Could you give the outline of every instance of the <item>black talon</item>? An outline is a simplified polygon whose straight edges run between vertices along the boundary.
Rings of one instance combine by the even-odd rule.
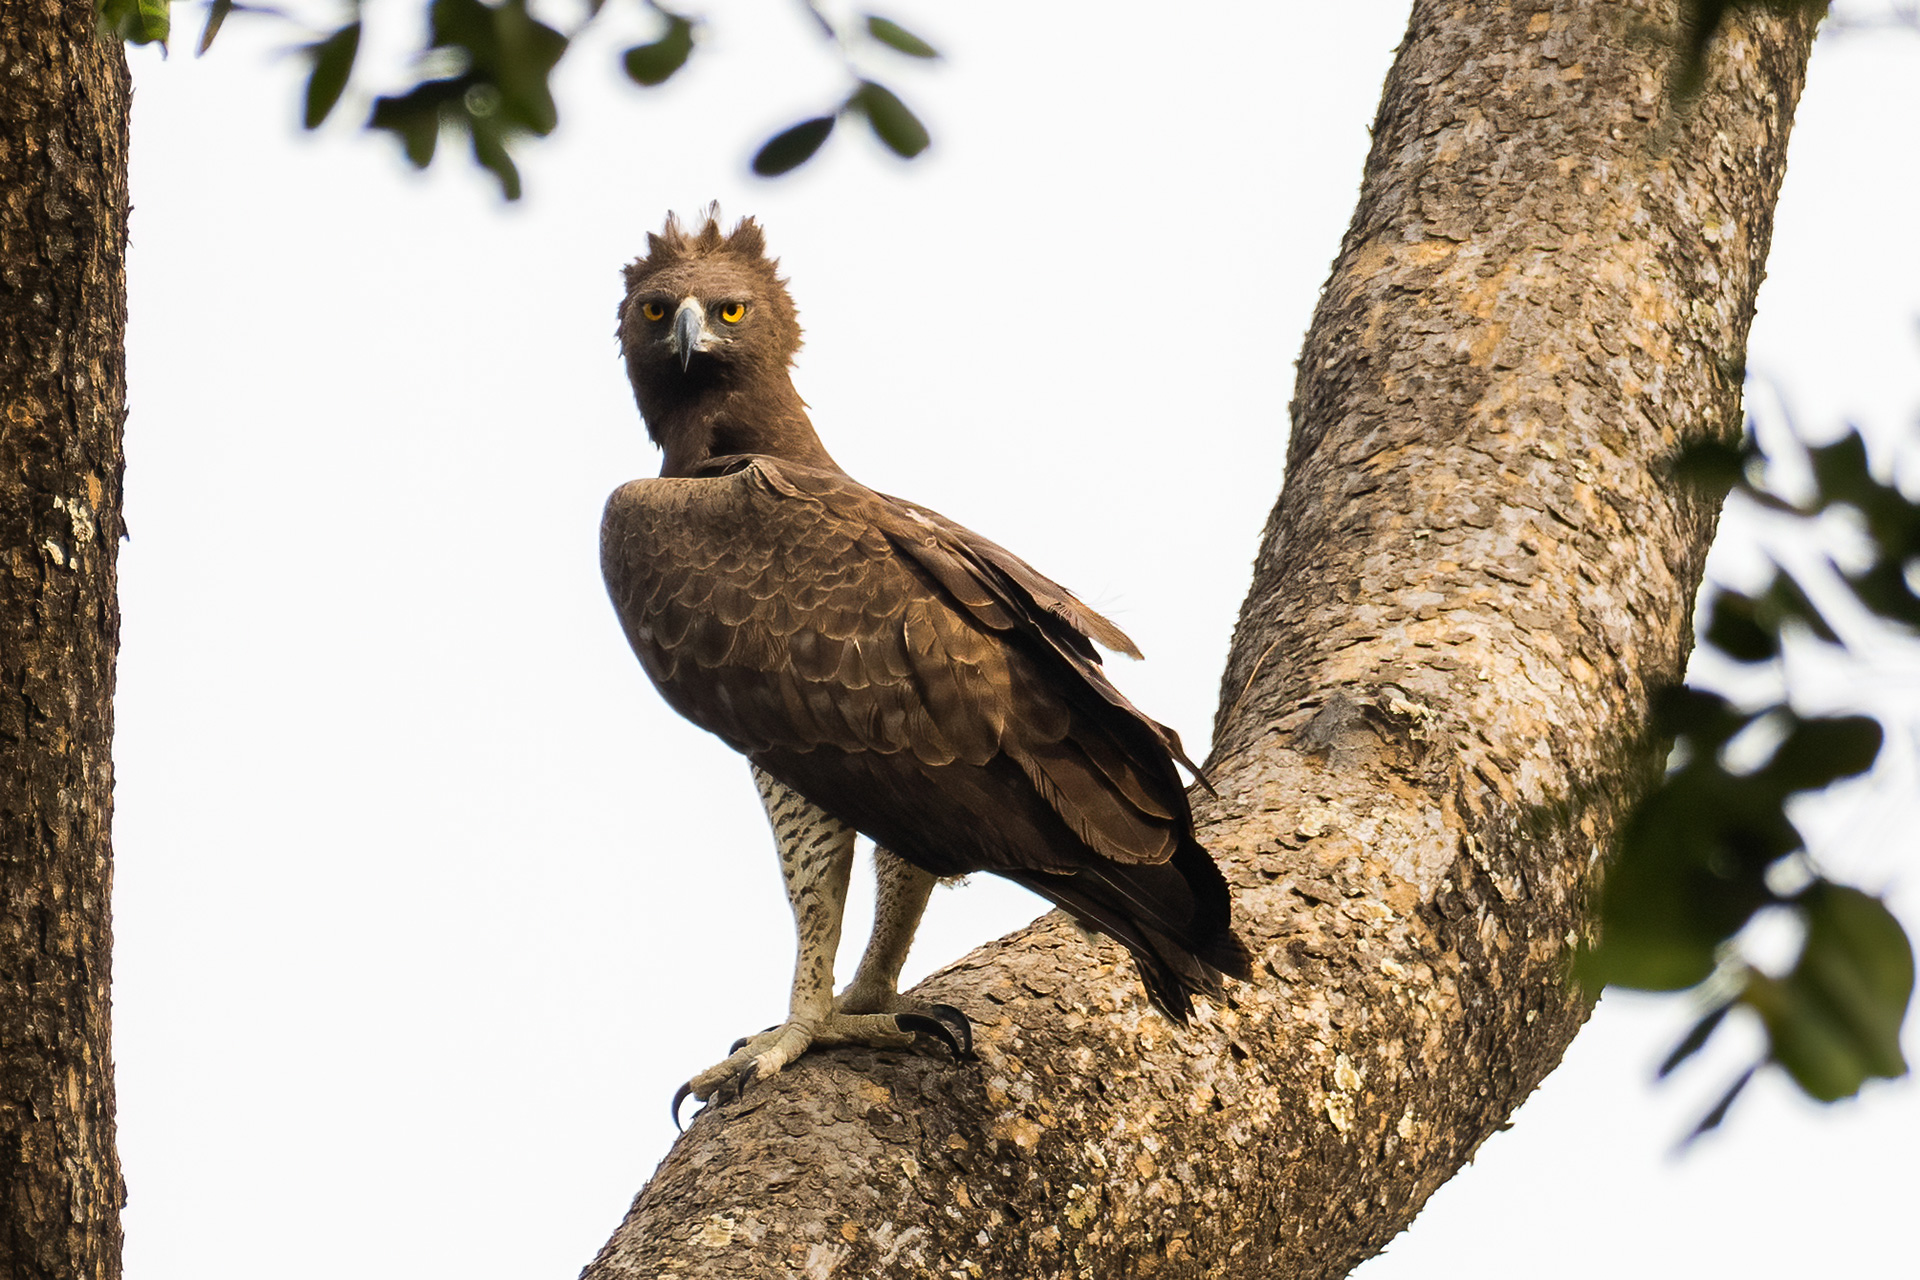
[[[745,1068],[718,1086],[712,1095],[712,1102],[721,1103],[734,1101],[742,1097],[746,1089],[757,1077],[757,1063],[749,1063]]]
[[[952,1005],[943,1003],[935,1003],[930,1006],[930,1011],[944,1023],[951,1025],[958,1033],[962,1046],[957,1055],[964,1060],[974,1060],[973,1044],[970,1019],[964,1012]]]
[[[917,1013],[896,1014],[895,1023],[901,1030],[929,1035],[942,1041],[949,1046],[957,1059],[968,1056],[952,1029],[944,1020]]]
[[[679,1108],[692,1091],[692,1086],[690,1082],[684,1084],[676,1091],[671,1104],[671,1112],[677,1132],[684,1132],[678,1113]]]

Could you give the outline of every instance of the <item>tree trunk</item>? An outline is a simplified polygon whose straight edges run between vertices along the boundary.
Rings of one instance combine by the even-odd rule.
[[[1673,483],[1665,465],[1686,438],[1737,433],[1743,353],[1815,22],[1747,14],[1716,43],[1703,96],[1677,114],[1666,101],[1668,6],[1658,3],[1459,4],[1420,0],[1384,93],[1362,195],[1300,359],[1286,489],[1267,527],[1224,679],[1203,838],[1221,857],[1262,972],[1181,1031],[1150,1011],[1119,948],[1086,941],[1056,915],[969,956],[920,988],[977,1019],[980,1059],[827,1051],[699,1116],[586,1276],[1336,1277],[1379,1250],[1557,1063],[1589,1009],[1567,974],[1572,945],[1590,927],[1593,874],[1633,795],[1657,774],[1662,751],[1646,737],[1649,692],[1682,679],[1693,604],[1717,510]]]
[[[0,1275],[12,1280],[118,1277],[123,1188],[116,1156],[109,1030],[112,689],[118,628],[115,569],[121,525],[128,76],[118,41],[95,40],[92,0],[9,0],[0,40],[0,480],[0,906]]]

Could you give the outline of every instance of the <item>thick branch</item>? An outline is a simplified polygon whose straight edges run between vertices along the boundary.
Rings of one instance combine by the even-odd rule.
[[[1679,120],[1668,118],[1664,45],[1642,24],[1671,16],[1644,4],[1458,5],[1422,0],[1386,87],[1360,201],[1302,355],[1285,492],[1270,521],[1225,677],[1204,840],[1222,856],[1263,975],[1181,1031],[1147,1010],[1124,955],[1051,917],[960,962],[921,988],[978,1019],[981,1063],[870,1053],[821,1053],[694,1123],[587,1274],[593,1277],[836,1275],[1337,1276],[1382,1247],[1556,1063],[1588,1010],[1566,979],[1569,947],[1586,925],[1591,872],[1629,797],[1658,761],[1641,742],[1649,690],[1679,679],[1691,640],[1690,611],[1716,514],[1672,485],[1664,465],[1686,435],[1737,429],[1740,367],[1813,24],[1752,16],[1716,50],[1708,92]]]
[[[0,1275],[12,1280],[109,1280],[119,1274],[122,1185],[115,1152],[109,1027],[111,746],[124,399],[127,71],[118,43],[95,40],[92,0],[9,0],[0,30],[0,548],[0,861]]]

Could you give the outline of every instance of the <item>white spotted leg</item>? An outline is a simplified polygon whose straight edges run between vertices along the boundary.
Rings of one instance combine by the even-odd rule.
[[[950,1004],[910,1002],[898,992],[899,977],[937,877],[882,848],[875,848],[877,884],[873,932],[852,981],[833,1002],[837,1014],[890,1013],[918,1024],[929,1019],[946,1028],[946,1032],[935,1031],[963,1058],[972,1058],[971,1025],[965,1014]]]
[[[754,1080],[773,1076],[813,1045],[854,1044],[904,1048],[917,1031],[939,1037],[963,1057],[971,1047],[966,1017],[950,1006],[911,1006],[896,994],[898,976],[934,878],[890,854],[883,854],[875,933],[846,996],[837,1002],[833,995],[833,967],[839,943],[855,839],[854,830],[756,767],[752,771],[774,833],[797,930],[797,954],[788,1021],[738,1043],[727,1058],[693,1077],[674,1095],[673,1108],[677,1124],[679,1105],[689,1093],[702,1101],[732,1098]]]

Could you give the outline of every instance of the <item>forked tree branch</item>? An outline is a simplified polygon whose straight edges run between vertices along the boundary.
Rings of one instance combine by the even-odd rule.
[[[1051,916],[958,962],[920,988],[976,1018],[981,1061],[850,1051],[821,1052],[693,1122],[586,1275],[594,1280],[669,1276],[1338,1277],[1385,1244],[1556,1064],[1589,1010],[1567,975],[1597,865],[1630,798],[1660,764],[1644,733],[1650,690],[1679,680],[1691,642],[1691,609],[1718,511],[1674,483],[1665,465],[1689,436],[1737,433],[1743,356],[1814,21],[1747,15],[1721,38],[1697,102],[1669,107],[1665,2],[1419,3],[1385,89],[1362,193],[1301,358],[1285,491],[1269,522],[1226,672],[1202,838],[1222,857],[1262,973],[1181,1031],[1147,1009],[1125,955]]]

